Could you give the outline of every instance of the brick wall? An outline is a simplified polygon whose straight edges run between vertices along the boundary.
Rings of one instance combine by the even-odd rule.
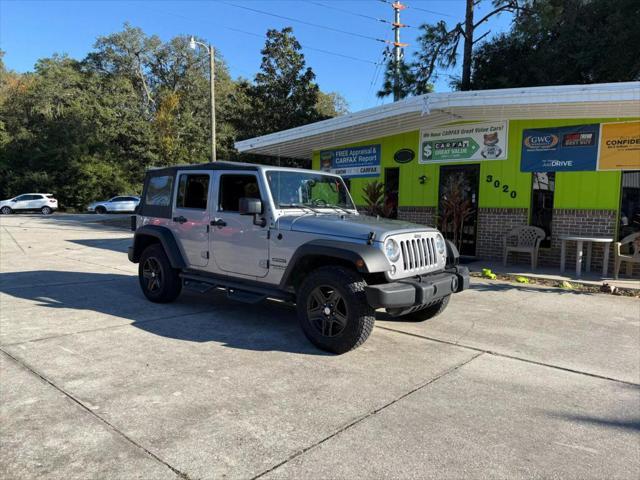
[[[399,206],[398,211],[398,219],[434,227],[436,226],[436,207]]]
[[[483,259],[503,259],[503,239],[508,232],[514,228],[528,224],[528,210],[524,208],[480,208],[478,212],[478,221],[476,247],[476,256]],[[519,258],[518,261],[523,260]]]

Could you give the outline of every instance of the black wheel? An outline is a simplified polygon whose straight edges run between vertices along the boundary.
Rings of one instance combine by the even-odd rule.
[[[364,290],[366,283],[360,274],[352,270],[337,266],[329,266],[320,268],[307,275],[297,293],[297,313],[303,331],[310,341],[319,348],[335,353],[342,354],[359,346],[367,339],[373,329],[375,318],[375,311],[367,302]]]
[[[46,206],[43,206],[41,209],[41,213],[44,215],[49,215],[53,213],[53,211],[50,207]]]
[[[0,209],[0,213],[7,215],[11,214],[13,213],[11,208],[7,206],[5,206]]]
[[[102,206],[99,206],[95,208],[95,213],[98,214],[106,214],[107,212],[106,208]]]
[[[161,245],[156,244],[148,247],[144,250],[141,256],[139,266],[139,279],[140,285],[145,296],[150,300],[157,303],[169,303],[176,299],[180,293],[182,288],[182,284],[177,270],[172,267]]]
[[[435,317],[444,311],[448,305],[451,295],[447,295],[447,296],[440,299],[435,302],[424,308],[399,317],[400,320],[407,321],[420,322],[428,320]]]

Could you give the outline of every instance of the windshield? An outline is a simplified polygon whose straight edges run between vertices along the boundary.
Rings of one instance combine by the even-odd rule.
[[[280,171],[267,171],[267,178],[276,208],[298,208],[307,207],[324,208],[355,209],[344,183],[340,177],[312,173],[308,172]]]

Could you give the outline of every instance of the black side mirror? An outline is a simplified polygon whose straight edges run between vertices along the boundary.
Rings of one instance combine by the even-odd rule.
[[[257,215],[262,213],[262,203],[260,199],[245,197],[239,198],[239,213],[242,215]]]
[[[245,197],[239,198],[239,213],[242,215],[253,215],[253,221],[254,225],[265,227],[267,223],[266,219],[262,218],[258,220],[258,216],[263,213],[263,208],[262,203],[260,199]]]

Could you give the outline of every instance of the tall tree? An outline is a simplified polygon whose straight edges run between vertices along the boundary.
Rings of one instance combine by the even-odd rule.
[[[261,51],[262,55],[261,67],[247,93],[253,113],[248,120],[248,129],[244,132],[246,136],[261,135],[306,124],[322,118],[316,108],[320,88],[315,82],[315,75],[311,68],[306,66],[306,62],[299,43],[293,34],[292,28],[288,27],[281,30],[271,29],[267,31],[265,46]]]
[[[510,87],[627,81],[640,80],[640,30],[637,26],[637,20],[640,16],[640,3],[636,0],[538,0],[532,2],[530,10],[517,18],[510,31],[480,45],[474,52],[471,85],[473,89],[505,88]]]
[[[420,28],[422,33],[418,38],[418,51],[414,53],[415,60],[402,65],[401,77],[402,81],[400,87],[401,96],[416,95],[428,93],[433,89],[432,81],[435,77],[437,68],[448,69],[457,66],[460,46],[462,44],[463,59],[462,64],[462,75],[458,87],[462,90],[470,90],[473,45],[482,40],[489,32],[477,35],[479,28],[495,16],[505,12],[518,14],[526,8],[527,2],[533,0],[487,0],[491,5],[490,10],[479,19],[475,15],[475,8],[484,0],[466,0],[465,18],[451,26],[442,21],[432,24],[423,24]],[[377,95],[384,98],[393,92],[391,70],[393,66],[391,61],[385,75],[385,83],[382,88]]]

